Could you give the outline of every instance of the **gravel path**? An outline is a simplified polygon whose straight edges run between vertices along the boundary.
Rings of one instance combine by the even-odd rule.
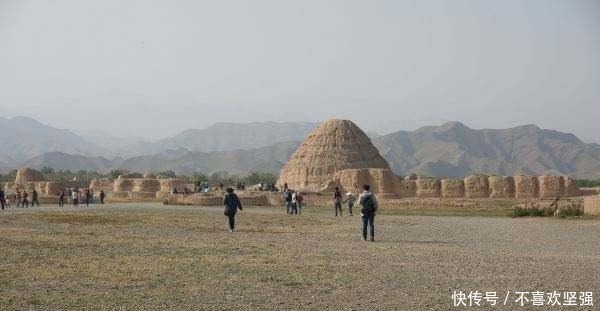
[[[246,208],[238,217],[238,231],[232,234],[226,232],[226,221],[221,208],[208,208],[129,204],[89,208],[57,208],[13,209],[0,213],[0,310],[45,310],[68,309],[117,310],[206,310],[261,310],[460,310],[453,306],[452,291],[496,291],[503,301],[506,292],[525,291],[585,291],[600,295],[600,220],[531,219],[378,215],[376,219],[377,242],[373,243],[360,241],[360,216],[335,218],[329,210],[309,208],[300,216],[288,216],[279,208]],[[594,307],[519,307],[512,295],[508,306],[496,306],[493,310],[586,310]]]

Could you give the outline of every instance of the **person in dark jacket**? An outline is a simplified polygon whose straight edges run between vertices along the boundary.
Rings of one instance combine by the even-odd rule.
[[[340,192],[338,186],[337,188],[336,186],[335,191],[333,198],[335,211],[335,215],[337,218],[338,214],[338,210],[339,210],[340,218],[342,215],[342,196]]]
[[[374,227],[374,219],[378,208],[378,204],[375,196],[370,190],[370,185],[363,185],[363,192],[360,194],[359,199],[363,224],[363,240],[366,241],[367,239],[367,226],[370,230],[371,242],[374,242],[374,236],[375,232]]]
[[[35,207],[34,206],[36,203],[38,207],[40,206],[38,198],[38,192],[34,189],[32,193],[31,207]]]
[[[105,192],[102,189],[99,195],[100,201],[102,206],[104,204],[104,200],[106,196]]]
[[[65,202],[65,200],[66,194],[64,189],[61,189],[61,190],[58,195],[59,197],[59,207],[60,207],[64,206]]]
[[[21,207],[24,208],[28,208],[29,206],[29,199],[28,194],[25,189],[22,195]]]
[[[5,195],[4,191],[0,188],[0,201],[1,209],[4,210],[5,208]]]
[[[90,207],[89,206],[91,202],[91,199],[92,195],[90,189],[86,189],[84,193],[85,200],[86,204],[86,207]]]
[[[16,203],[16,207],[18,208],[21,207],[22,197],[22,195],[19,189],[17,187],[16,192],[15,199]]]
[[[224,200],[225,210],[224,214],[228,217],[229,221],[230,232],[233,232],[235,228],[235,216],[237,212],[237,209],[242,210],[242,206],[240,201],[238,197],[234,192],[233,188],[227,188],[225,197],[224,195]]]

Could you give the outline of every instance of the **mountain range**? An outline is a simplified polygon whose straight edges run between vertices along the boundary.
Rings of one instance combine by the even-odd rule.
[[[0,162],[0,166],[7,167],[15,166],[24,160],[48,152],[63,152],[63,153],[84,155],[88,156],[101,155],[108,153],[107,149],[91,143],[82,137],[68,130],[58,129],[41,123],[33,119],[25,117],[16,117],[9,119],[0,117]]]
[[[423,127],[415,131],[400,131],[373,139],[374,144],[396,173],[412,172],[422,175],[434,176],[457,177],[480,173],[502,175],[512,175],[523,174],[538,175],[547,174],[570,175],[580,178],[598,178],[600,174],[600,146],[596,144],[587,144],[578,139],[575,135],[552,130],[542,129],[535,125],[527,125],[506,129],[472,129],[458,122],[450,122],[440,126]]]
[[[302,141],[315,127],[317,123],[295,122],[218,123],[205,129],[187,130],[172,137],[148,142],[132,141],[112,146],[100,145],[98,140],[87,139],[70,131],[53,128],[29,118],[19,117],[11,119],[0,118],[0,143],[11,148],[0,148],[0,170],[5,171],[22,166],[41,168],[45,166],[57,169],[107,171],[113,169],[123,169],[135,171],[157,171],[172,170],[179,174],[190,174],[196,172],[208,173],[224,171],[234,174],[246,174],[253,171],[269,172],[276,174]],[[404,175],[411,173],[440,177],[460,177],[474,173],[505,175],[520,174],[563,174],[581,178],[600,178],[600,145],[585,143],[572,134],[539,128],[535,125],[527,125],[506,129],[472,129],[459,122],[450,122],[439,126],[426,126],[413,131],[400,131],[384,135],[371,135],[373,143],[397,174]]]

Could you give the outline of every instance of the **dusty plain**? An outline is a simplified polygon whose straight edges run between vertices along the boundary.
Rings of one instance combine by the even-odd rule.
[[[593,291],[595,301],[600,292],[600,223],[597,219],[509,218],[505,209],[474,211],[428,211],[422,214],[413,210],[384,210],[376,218],[377,242],[362,242],[360,234],[360,216],[335,218],[332,210],[321,208],[305,208],[302,215],[286,215],[282,208],[246,208],[237,216],[238,232],[228,233],[222,207],[164,206],[157,204],[122,204],[82,208],[45,206],[41,208],[11,209],[0,213],[0,310],[454,310],[452,291],[497,291],[500,296],[508,291]],[[541,310],[512,304],[507,306],[497,306],[494,310]],[[574,307],[548,307],[549,310],[570,310]]]

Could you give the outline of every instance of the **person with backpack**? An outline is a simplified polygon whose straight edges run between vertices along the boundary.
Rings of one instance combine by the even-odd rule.
[[[34,189],[32,193],[31,208],[32,206],[33,208],[36,203],[39,208],[40,206],[38,198],[38,192]]]
[[[374,219],[378,208],[378,204],[375,196],[370,190],[370,185],[363,185],[363,192],[360,194],[359,199],[363,224],[363,241],[367,241],[367,226],[370,230],[370,241],[374,242],[375,229],[374,228]]]
[[[224,215],[228,217],[229,221],[230,232],[233,232],[235,228],[235,216],[237,212],[237,209],[242,210],[242,206],[240,201],[238,197],[234,192],[233,188],[226,188],[226,194],[224,197],[224,202],[225,208]]]
[[[292,203],[293,195],[291,189],[287,188],[289,189],[284,190],[282,196],[285,203],[287,215],[292,213]]]
[[[337,188],[336,186],[335,191],[333,198],[335,211],[335,215],[337,218],[338,214],[338,209],[341,217],[343,213],[342,212],[342,196],[340,192],[338,186]]]

